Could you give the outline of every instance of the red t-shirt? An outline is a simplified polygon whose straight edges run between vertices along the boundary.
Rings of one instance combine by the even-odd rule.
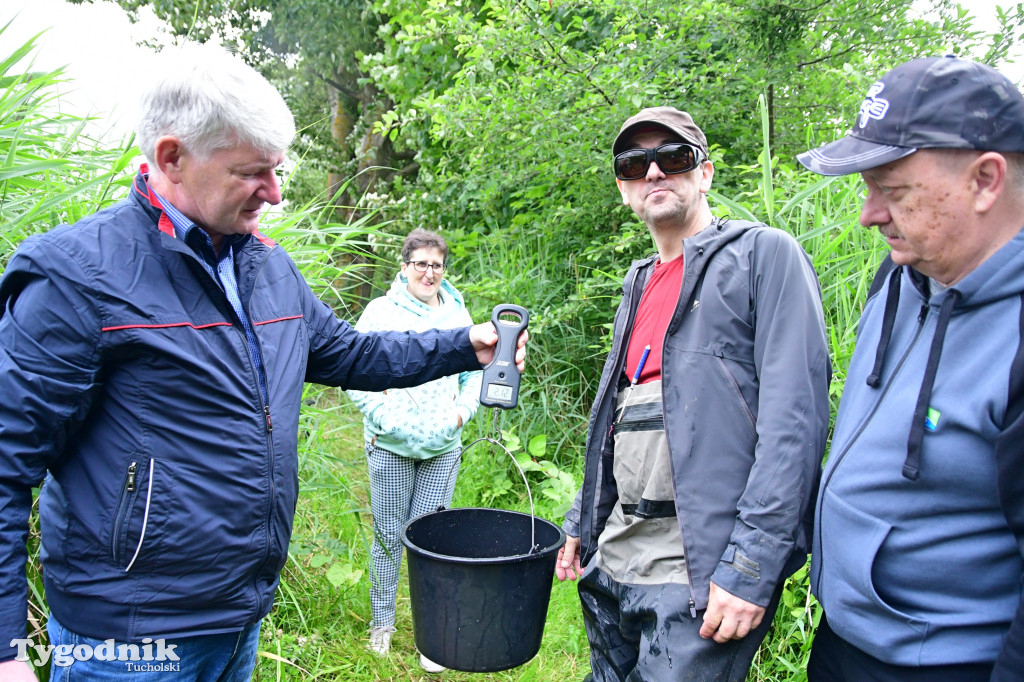
[[[651,350],[642,370],[638,383],[644,383],[660,379],[664,338],[677,304],[681,289],[684,270],[684,259],[681,255],[667,262],[656,261],[653,273],[643,292],[627,350],[625,370],[627,378],[631,380],[641,359],[645,346],[650,344]]]

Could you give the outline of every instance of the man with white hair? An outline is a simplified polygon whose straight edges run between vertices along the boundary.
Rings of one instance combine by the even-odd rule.
[[[166,54],[142,102],[137,141],[147,159],[126,200],[80,221],[26,240],[10,260],[0,284],[0,538],[0,679],[33,680],[26,637],[26,540],[33,487],[41,482],[39,513],[54,676],[63,679],[155,679],[173,671],[177,680],[243,680],[252,676],[261,619],[269,612],[287,552],[297,494],[297,434],[300,400],[305,380],[367,391],[406,386],[473,369],[490,360],[496,338],[492,324],[420,333],[358,333],[316,298],[287,254],[257,230],[262,209],[282,201],[276,173],[296,128],[280,94],[253,69],[219,49],[194,48]]]

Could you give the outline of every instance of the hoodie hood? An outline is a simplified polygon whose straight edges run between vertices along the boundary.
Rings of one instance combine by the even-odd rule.
[[[436,316],[435,321],[440,325],[441,321],[466,309],[464,299],[458,290],[445,278],[441,280],[440,291],[438,292],[439,306],[431,306],[415,298],[408,290],[408,279],[399,272],[393,281],[386,295],[392,302],[403,309],[422,317],[429,316]]]
[[[1024,229],[994,254],[956,284],[930,296],[928,279],[908,266],[895,266],[888,256],[882,268],[891,267],[887,289],[880,336],[876,349],[873,368],[866,381],[871,388],[879,388],[899,305],[902,286],[912,286],[920,296],[922,305],[919,320],[922,324],[926,316],[937,309],[938,316],[916,405],[907,447],[907,456],[903,469],[903,477],[917,481],[920,474],[921,452],[929,404],[949,322],[954,316],[1002,299],[1020,295],[1024,290]]]

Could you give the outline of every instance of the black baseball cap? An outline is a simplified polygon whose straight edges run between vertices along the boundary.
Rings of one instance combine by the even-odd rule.
[[[623,123],[613,143],[613,156],[618,154],[625,150],[625,146],[634,133],[647,128],[655,127],[665,129],[681,138],[686,142],[700,148],[707,157],[708,152],[706,136],[695,123],[689,113],[667,106],[644,108]]]
[[[849,134],[844,138],[798,155],[797,159],[811,171],[828,176],[851,174],[877,167],[910,155],[919,149],[935,148],[1024,153],[1024,98],[1012,82],[993,68],[980,63],[948,56],[916,59],[897,66],[872,85],[861,105],[859,114]]]

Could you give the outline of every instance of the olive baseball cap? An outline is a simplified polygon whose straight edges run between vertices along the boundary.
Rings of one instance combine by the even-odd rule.
[[[949,56],[916,59],[897,66],[870,87],[861,105],[858,117],[848,135],[844,138],[798,155],[797,160],[810,170],[822,175],[835,176],[856,173],[890,163],[922,149],[935,148],[1024,153],[1024,98],[1011,81],[994,69],[984,64]]]
[[[668,106],[661,106],[644,109],[624,122],[613,144],[613,156],[623,152],[632,135],[641,130],[653,127],[660,127],[680,137],[686,142],[700,148],[707,157],[708,150],[706,137],[688,113]]]

